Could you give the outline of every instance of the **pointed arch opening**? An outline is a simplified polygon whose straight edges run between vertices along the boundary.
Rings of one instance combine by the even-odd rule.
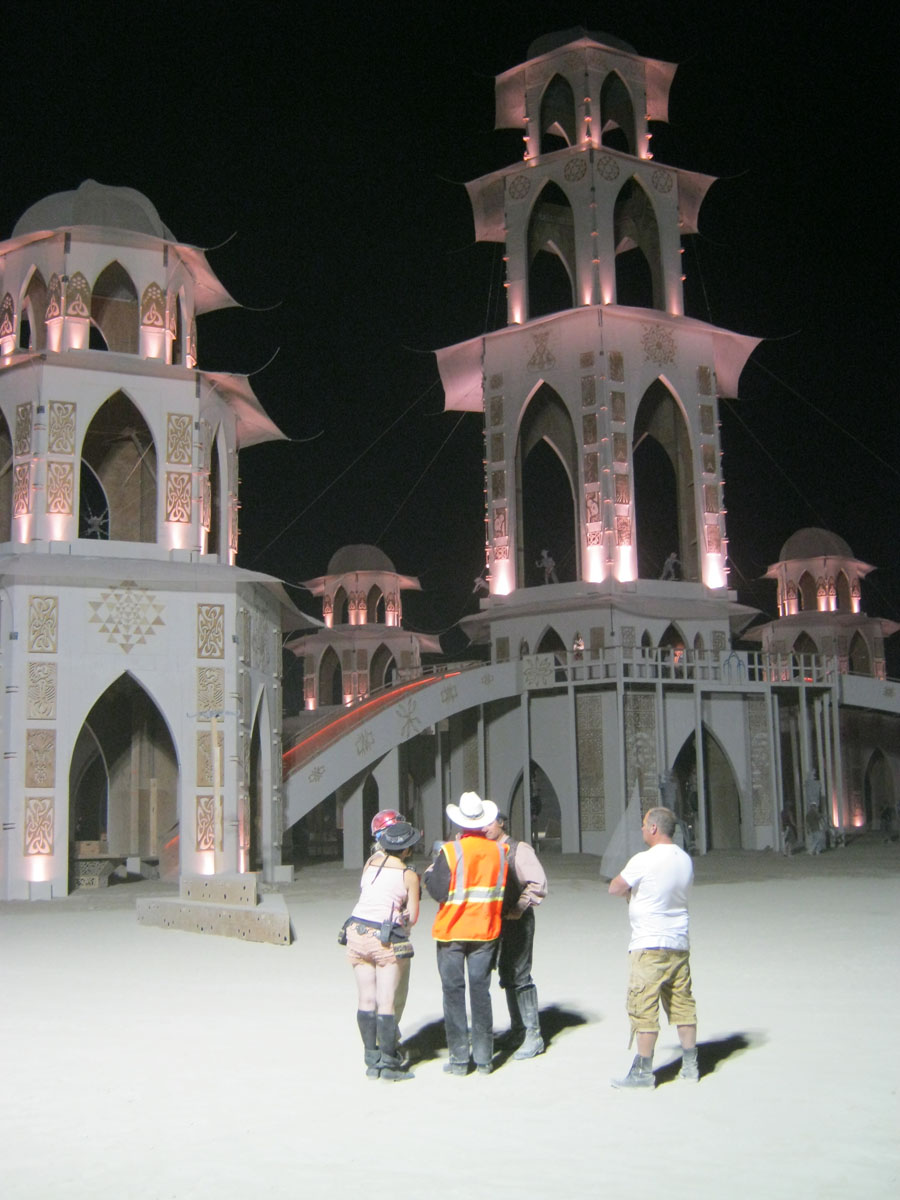
[[[860,632],[856,631],[851,640],[849,648],[849,669],[851,673],[869,676],[873,674],[871,654],[866,640]]]
[[[567,196],[557,184],[548,181],[541,191],[531,211],[528,229],[528,314],[530,320],[574,307],[574,287],[576,275],[576,258],[573,210]]]
[[[333,625],[343,625],[348,623],[348,607],[349,599],[346,589],[341,585],[334,594],[333,605]]]
[[[385,611],[385,597],[379,585],[373,585],[369,590],[366,601],[366,623],[371,624],[384,624],[386,620]]]
[[[817,584],[810,572],[804,571],[800,578],[797,589],[799,604],[799,611],[817,611]]]
[[[610,148],[633,156],[637,155],[636,128],[634,110],[630,94],[620,75],[614,71],[605,78],[600,94],[601,143]]]
[[[184,335],[184,318],[183,299],[180,291],[175,298],[174,325],[174,335],[172,340],[171,361],[173,365],[183,365],[184,361],[185,342]]]
[[[741,826],[741,803],[740,790],[735,772],[725,751],[717,739],[705,725],[701,726],[703,765],[704,795],[699,797],[697,781],[699,777],[696,733],[691,733],[676,757],[672,772],[675,783],[675,814],[689,825],[693,844],[698,844],[700,828],[700,804],[704,806],[706,831],[706,850],[725,850],[740,849],[742,845]]]
[[[159,862],[165,845],[178,836],[178,758],[170,730],[155,702],[131,674],[124,673],[110,685],[89,710],[76,740],[69,768],[69,826],[72,859],[138,857]]]
[[[263,855],[263,802],[265,795],[271,791],[271,773],[261,749],[268,739],[262,735],[271,728],[265,707],[266,699],[264,694],[257,708],[250,741],[249,772],[247,783],[247,804],[241,815],[243,825],[241,845],[244,869],[251,871],[262,871],[264,866]]]
[[[363,785],[362,794],[362,844],[365,849],[371,842],[371,824],[372,820],[380,808],[380,793],[378,783],[373,772],[370,772]]]
[[[617,197],[614,209],[614,234],[616,277],[616,303],[621,305],[664,310],[665,304],[659,230],[652,203],[643,187],[632,177],[625,182]]]
[[[553,560],[558,582],[572,581],[580,577],[580,545],[575,490],[578,477],[577,442],[571,418],[561,398],[548,384],[542,384],[529,401],[521,421],[516,451],[517,575],[519,587],[542,585],[545,581],[545,571],[539,564],[545,549]]]
[[[530,811],[531,841],[540,851],[561,852],[561,809],[558,795],[549,776],[535,761],[530,760]],[[520,771],[510,792],[508,807],[511,836],[518,840],[525,840],[527,831],[525,825],[524,772]]]
[[[375,691],[380,688],[389,686],[392,681],[396,665],[394,655],[383,642],[372,656],[370,667],[370,690]]]
[[[139,345],[140,306],[137,292],[129,274],[118,261],[112,261],[97,277],[91,295],[91,323],[103,337],[106,346],[110,351],[137,354]]]
[[[895,791],[889,762],[882,750],[877,747],[873,752],[866,766],[864,777],[864,804],[866,824],[871,827],[877,822],[878,826],[886,836],[890,835],[895,842],[897,840],[895,823],[897,810]]]
[[[577,141],[575,100],[573,90],[568,81],[559,74],[555,74],[548,83],[541,100],[540,117],[540,154],[545,154],[574,145]]]
[[[320,661],[318,675],[318,690],[319,706],[343,705],[342,673],[340,660],[334,648],[330,646],[324,652]]]
[[[639,578],[660,578],[669,555],[675,552],[680,563],[681,579],[694,582],[700,578],[700,569],[690,435],[680,407],[673,395],[661,380],[656,380],[645,392],[636,414],[632,455],[634,475],[634,501]]]
[[[222,493],[223,485],[219,445],[219,433],[213,435],[210,448],[209,489],[209,502],[207,542],[207,554],[220,555],[227,540],[223,538],[222,521],[223,512]]]
[[[13,443],[10,430],[3,413],[0,410],[0,544],[10,542],[12,533],[13,491]]]
[[[836,587],[837,607],[838,611],[847,612],[853,611],[851,596],[851,590],[848,578],[845,572],[842,569],[838,574],[836,581]]]
[[[672,660],[677,664],[683,659],[685,648],[685,637],[675,623],[670,623],[662,634],[659,643],[659,648],[669,652]]]
[[[46,348],[46,329],[45,318],[48,300],[48,290],[41,272],[36,268],[32,274],[22,300],[20,316],[18,344],[20,349],[40,351]]]
[[[118,391],[99,408],[86,432],[82,447],[82,463],[90,470],[81,472],[82,491],[79,503],[79,536],[103,536],[95,533],[82,532],[98,514],[99,494],[92,497],[89,485],[91,471],[105,499],[108,516],[108,539],[116,541],[155,542],[157,533],[157,457],[152,435],[141,413],[124,392]]]

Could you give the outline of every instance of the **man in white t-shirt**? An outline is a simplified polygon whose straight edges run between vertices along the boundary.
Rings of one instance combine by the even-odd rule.
[[[629,944],[630,976],[627,1004],[633,1039],[636,1035],[638,1052],[626,1078],[611,1081],[616,1088],[654,1088],[652,1058],[659,1031],[658,1007],[661,999],[669,1024],[676,1024],[683,1055],[679,1079],[691,1082],[699,1081],[696,1041],[696,1009],[690,985],[688,896],[693,879],[692,859],[672,841],[677,819],[669,808],[658,807],[648,810],[642,825],[642,836],[649,849],[633,856],[609,886],[609,894],[626,896],[633,933]]]

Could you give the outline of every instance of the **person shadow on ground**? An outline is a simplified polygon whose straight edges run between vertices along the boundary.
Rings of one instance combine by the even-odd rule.
[[[723,1038],[697,1042],[698,1052],[699,1076],[701,1080],[715,1071],[720,1063],[733,1056],[762,1045],[766,1039],[758,1035],[750,1035],[742,1033],[736,1033]],[[657,1086],[672,1082],[676,1079],[681,1066],[681,1057],[679,1053],[674,1060],[654,1071]]]
[[[441,1019],[429,1022],[403,1041],[403,1050],[409,1056],[412,1066],[436,1060],[442,1050],[446,1050],[445,1022]],[[540,1010],[541,1033],[545,1044],[545,1052],[550,1049],[554,1039],[567,1029],[587,1024],[589,1020],[584,1014],[555,1005],[548,1005]],[[514,1053],[516,1046],[505,1044],[503,1033],[495,1036],[494,1070],[503,1065]]]

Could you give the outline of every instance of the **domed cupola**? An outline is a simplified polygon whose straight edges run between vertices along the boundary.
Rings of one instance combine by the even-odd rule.
[[[831,531],[809,526],[796,532],[784,543],[777,563],[769,567],[765,577],[778,581],[778,611],[781,616],[795,615],[799,612],[861,612],[860,581],[875,568],[856,558],[846,541]]]

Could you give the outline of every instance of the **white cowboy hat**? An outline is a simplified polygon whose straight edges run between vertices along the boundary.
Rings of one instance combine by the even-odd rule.
[[[454,824],[467,829],[481,829],[492,823],[496,819],[498,812],[497,804],[489,800],[482,800],[473,790],[462,794],[458,805],[451,803],[446,806],[446,814]]]

